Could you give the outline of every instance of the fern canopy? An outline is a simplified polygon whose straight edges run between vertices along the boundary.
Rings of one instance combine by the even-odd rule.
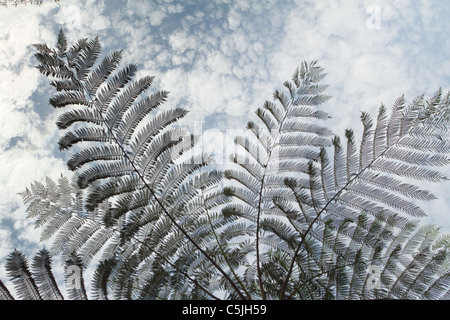
[[[72,153],[67,163],[74,176],[34,183],[21,194],[29,215],[42,230],[42,240],[51,240],[50,251],[41,251],[33,261],[33,279],[23,255],[16,251],[11,254],[6,268],[22,298],[62,298],[51,274],[50,255],[60,254],[64,258],[66,279],[70,286],[69,298],[87,299],[83,271],[90,266],[96,267],[92,282],[92,297],[98,299],[447,299],[450,291],[448,236],[441,236],[434,226],[420,226],[420,219],[426,215],[418,202],[436,199],[420,182],[442,182],[448,179],[439,169],[449,164],[448,115],[450,99],[439,90],[428,102],[421,95],[408,104],[403,96],[397,99],[389,111],[383,104],[374,118],[366,112],[361,113],[362,135],[358,141],[352,129],[347,129],[341,139],[325,124],[329,116],[324,107],[330,98],[325,93],[328,86],[321,83],[326,75],[316,61],[301,64],[290,80],[256,111],[257,120],[248,123],[245,135],[235,137],[236,152],[230,155],[233,165],[223,172],[212,168],[209,156],[192,152],[199,139],[174,125],[188,113],[182,108],[162,108],[169,94],[165,90],[148,94],[154,77],[135,78],[137,70],[135,64],[119,68],[123,52],[113,52],[99,61],[102,49],[98,39],[83,39],[69,47],[65,34],[60,31],[55,49],[43,44],[35,44],[39,72],[52,79],[56,93],[49,101],[62,112],[55,124],[63,131],[59,142],[60,149]],[[5,286],[0,282],[0,297],[13,298]]]

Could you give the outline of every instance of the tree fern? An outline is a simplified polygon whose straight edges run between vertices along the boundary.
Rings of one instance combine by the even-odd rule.
[[[145,265],[145,260],[154,260],[155,251],[166,258],[164,263],[174,264],[173,259],[186,259],[179,253],[195,250],[214,267],[239,295],[243,296],[227,273],[203,247],[205,234],[194,232],[192,225],[198,221],[208,222],[201,218],[205,213],[206,206],[199,206],[201,189],[219,183],[221,174],[212,170],[203,170],[210,160],[204,155],[189,156],[187,152],[194,147],[198,139],[169,126],[186,115],[186,111],[179,108],[156,112],[157,108],[166,100],[167,92],[161,91],[151,95],[143,96],[152,83],[154,77],[146,77],[133,81],[136,70],[136,65],[130,65],[117,72],[122,52],[114,52],[97,64],[101,48],[98,39],[83,39],[68,49],[65,34],[61,31],[58,36],[57,49],[50,49],[46,44],[34,45],[38,52],[35,57],[42,63],[37,67],[43,74],[57,78],[51,83],[59,92],[49,101],[53,107],[66,109],[57,120],[58,127],[65,131],[59,142],[60,149],[76,149],[68,164],[68,168],[77,172],[78,199],[74,199],[70,218],[62,215],[55,221],[60,231],[56,236],[55,250],[65,250],[67,254],[75,251],[88,261],[110,241],[112,249],[105,248],[103,258],[108,260],[120,247],[124,253],[123,260],[134,259],[136,252],[143,252],[136,263]],[[222,194],[209,194],[208,200],[211,204],[224,202]],[[157,241],[152,240],[155,227],[157,231]],[[75,214],[79,208],[87,211],[82,214]],[[191,249],[181,251],[186,245]]]
[[[32,276],[30,271],[26,257],[18,250],[12,251],[7,258],[6,266],[6,270],[11,280],[14,284],[20,298],[27,300],[40,300],[41,296],[38,288],[35,281]]]
[[[79,256],[74,252],[69,256],[64,265],[66,282],[68,285],[69,297],[73,300],[87,300],[87,294],[84,282],[83,272],[84,268],[83,262]]]
[[[335,228],[336,237],[330,249],[334,255],[340,256],[345,245],[351,239],[361,210],[370,215],[364,229],[357,232],[367,233],[376,219],[389,220],[393,227],[402,230],[413,220],[424,216],[425,212],[415,203],[414,199],[429,200],[435,199],[431,193],[409,181],[414,180],[440,182],[448,179],[433,167],[448,165],[448,143],[441,138],[443,126],[434,121],[423,121],[432,108],[441,103],[440,108],[448,111],[448,99],[441,99],[441,92],[437,93],[426,106],[422,97],[418,97],[407,107],[403,96],[395,102],[389,117],[384,106],[380,107],[375,127],[369,113],[362,113],[363,134],[358,148],[352,129],[346,131],[347,151],[341,144],[339,138],[317,123],[317,119],[327,119],[327,114],[314,108],[328,98],[321,93],[325,87],[317,84],[323,77],[320,69],[314,62],[310,65],[303,64],[301,69],[294,74],[293,83],[285,83],[289,96],[276,91],[274,97],[277,103],[266,102],[256,113],[263,125],[249,123],[248,127],[253,135],[246,144],[244,138],[236,138],[236,144],[242,147],[243,155],[231,157],[237,164],[235,169],[228,170],[224,175],[233,182],[229,193],[235,200],[226,209],[227,214],[233,214],[256,222],[255,242],[256,268],[258,272],[254,274],[259,285],[259,292],[262,298],[266,297],[264,285],[277,274],[283,281],[279,291],[269,288],[273,295],[276,291],[280,298],[284,298],[287,290],[294,290],[295,284],[293,273],[296,279],[308,276],[301,275],[302,270],[311,270],[311,264],[320,272],[320,253],[327,244],[327,230]],[[273,254],[288,260],[272,261]],[[426,148],[416,143],[422,140],[429,142]],[[268,170],[272,161],[276,161],[276,170]],[[263,270],[271,270],[267,280]],[[409,180],[400,179],[406,176]]]
[[[61,292],[61,284],[58,284],[53,274],[52,259],[49,251],[45,249],[41,250],[33,257],[30,270],[27,257],[21,252],[15,249],[7,257],[6,269],[9,279],[15,285],[15,294],[11,294],[7,287],[0,280],[0,300],[13,300],[17,298],[24,300],[62,300],[66,298],[74,300],[85,300],[88,298],[83,277],[83,272],[84,266],[80,258],[76,254],[72,254],[65,262],[64,267],[64,275],[67,281],[66,288],[69,294],[65,298]],[[110,264],[104,262],[99,265],[92,282],[93,286],[93,297],[96,299],[104,299],[108,297],[101,294],[106,292],[103,284],[107,282],[109,277],[108,268]]]
[[[188,113],[182,108],[161,109],[169,94],[164,91],[148,94],[154,77],[133,80],[137,70],[135,64],[119,68],[123,52],[113,52],[98,62],[102,50],[98,39],[82,39],[70,47],[62,30],[53,49],[42,43],[35,45],[40,72],[50,77],[57,92],[49,101],[52,106],[62,110],[56,124],[63,132],[59,142],[60,149],[73,152],[66,165],[74,172],[73,179],[62,176],[56,181],[34,182],[22,195],[28,214],[42,230],[42,240],[51,240],[50,252],[64,257],[67,280],[80,284],[69,289],[69,299],[87,299],[83,271],[89,264],[96,267],[92,282],[92,295],[96,299],[443,299],[449,295],[448,239],[431,226],[420,227],[417,221],[425,215],[416,200],[434,200],[435,196],[420,185],[420,181],[440,182],[448,179],[435,168],[448,164],[449,146],[447,136],[449,97],[440,90],[427,101],[421,95],[407,105],[403,96],[396,100],[390,112],[383,104],[374,120],[369,113],[361,113],[362,135],[358,142],[351,128],[344,132],[345,143],[325,125],[329,115],[320,106],[331,98],[324,93],[328,86],[321,83],[325,75],[316,62],[302,64],[290,80],[256,111],[257,121],[248,122],[246,134],[235,138],[236,152],[229,156],[235,164],[224,172],[212,169],[208,155],[191,153],[199,139],[173,125]],[[46,253],[35,261],[37,290],[22,288],[31,275],[18,277],[23,297],[58,297]],[[7,288],[0,283],[1,297],[10,298]],[[23,261],[9,270],[27,270]],[[76,279],[68,271],[76,267]]]

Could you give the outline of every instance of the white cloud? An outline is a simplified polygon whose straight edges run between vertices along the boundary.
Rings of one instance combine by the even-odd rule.
[[[149,19],[150,24],[153,26],[159,26],[164,18],[167,16],[166,11],[173,13],[177,12],[177,6],[171,5],[169,7],[163,6],[158,6],[158,4],[147,1],[137,0],[139,1],[133,0],[135,1],[128,1],[127,4],[128,13],[136,15],[142,19]]]
[[[230,12],[229,12],[227,20],[228,20],[228,25],[231,30],[236,30],[239,26],[242,18],[238,11],[233,8],[231,8]]]
[[[173,50],[177,53],[184,53],[186,50],[198,48],[198,45],[197,38],[189,35],[186,31],[182,30],[183,31],[177,31],[170,35],[169,38],[169,42],[171,46],[172,50]]]
[[[220,52],[216,51],[206,57],[205,65],[211,70],[220,74],[227,75],[231,74],[233,66],[233,60],[229,57],[226,56]]]
[[[13,244],[11,240],[11,231],[6,229],[0,229],[0,244],[1,242],[2,246],[0,246],[0,257],[4,257],[7,256],[7,255],[13,247]],[[4,274],[3,273],[1,269],[0,271],[0,275]],[[0,279],[4,279],[3,277]]]
[[[94,20],[91,25],[91,27],[95,30],[102,30],[107,28],[110,26],[110,22],[109,19],[103,16],[99,16],[98,18],[94,19]]]
[[[46,175],[58,175],[66,169],[61,159],[54,158],[52,151],[56,141],[52,140],[56,128],[53,121],[49,122],[39,116],[34,108],[37,104],[32,98],[33,94],[38,91],[40,85],[49,86],[41,81],[38,70],[33,67],[36,62],[33,58],[33,49],[31,44],[52,41],[55,37],[52,26],[42,20],[55,5],[51,4],[38,7],[33,6],[0,8],[0,76],[0,102],[2,109],[0,120],[0,188],[0,244],[1,278],[4,279],[3,260],[10,251],[15,247],[24,251],[36,246],[40,231],[34,229],[30,221],[25,219],[26,215],[21,198],[18,193],[22,191],[34,180],[42,181]],[[18,242],[28,247],[21,249]]]
[[[160,11],[154,11],[149,14],[150,22],[151,24],[155,26],[160,25],[162,21],[166,16],[166,15],[164,12]]]

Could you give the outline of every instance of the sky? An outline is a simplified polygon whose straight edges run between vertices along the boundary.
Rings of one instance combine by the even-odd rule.
[[[333,96],[323,107],[331,115],[330,128],[342,137],[346,128],[353,128],[358,133],[361,128],[360,111],[368,111],[374,118],[381,103],[389,107],[404,93],[407,103],[422,93],[429,98],[440,88],[446,93],[450,88],[450,19],[450,1],[317,0],[313,1],[273,0],[153,0],[149,1],[133,0],[60,0],[60,2],[46,1],[40,6],[28,5],[0,7],[0,279],[5,279],[4,260],[13,247],[31,255],[44,245],[39,242],[39,232],[28,219],[19,194],[34,181],[44,181],[47,176],[54,179],[67,172],[64,155],[57,148],[59,133],[55,124],[56,114],[48,102],[53,92],[48,80],[38,73],[31,43],[55,44],[58,31],[62,28],[71,44],[82,38],[98,36],[106,54],[114,50],[124,50],[123,64],[137,63],[138,77],[146,75],[156,76],[151,90],[165,90],[170,92],[166,106],[187,108],[190,112],[181,124],[193,130],[200,130],[206,146],[228,137],[227,132],[244,128],[248,121],[254,119],[254,111],[290,78],[301,62],[317,60],[328,75],[323,82],[330,85],[326,94]],[[439,199],[421,205],[428,214],[425,222],[440,226],[445,233],[450,233],[449,190],[450,182],[426,185]]]

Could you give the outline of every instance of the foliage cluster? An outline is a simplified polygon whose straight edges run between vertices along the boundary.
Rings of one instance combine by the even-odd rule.
[[[87,299],[82,271],[89,266],[97,268],[92,281],[92,298],[101,299],[446,299],[450,291],[449,239],[432,226],[420,226],[420,218],[426,215],[416,202],[436,199],[433,194],[421,186],[422,181],[442,182],[448,179],[437,169],[447,165],[450,146],[448,141],[449,95],[439,90],[428,101],[421,95],[408,104],[403,96],[396,100],[391,110],[382,105],[374,119],[366,111],[361,114],[363,132],[359,142],[351,129],[345,131],[344,142],[325,124],[329,116],[320,106],[331,98],[324,93],[328,86],[321,83],[325,75],[316,62],[302,63],[282,89],[274,92],[273,99],[256,110],[258,121],[249,121],[246,135],[235,137],[236,153],[229,155],[234,165],[223,172],[212,166],[210,155],[193,152],[199,138],[174,125],[188,113],[184,108],[163,108],[168,95],[167,91],[148,92],[154,77],[135,79],[136,65],[120,66],[122,51],[113,52],[98,61],[102,49],[98,39],[82,39],[69,47],[65,34],[60,31],[55,49],[43,44],[35,44],[39,72],[51,79],[56,92],[49,103],[61,112],[56,124],[62,133],[58,146],[72,155],[66,164],[75,176],[35,183],[21,194],[29,216],[42,231],[42,240],[51,241],[51,248],[40,251],[33,260],[31,271],[23,254],[16,250],[10,254],[6,267],[20,299],[63,299],[51,271],[51,255],[62,255],[66,269],[75,265],[80,272],[69,290],[70,299]],[[0,282],[0,297],[13,298],[6,287]],[[75,279],[66,273],[69,282]]]

